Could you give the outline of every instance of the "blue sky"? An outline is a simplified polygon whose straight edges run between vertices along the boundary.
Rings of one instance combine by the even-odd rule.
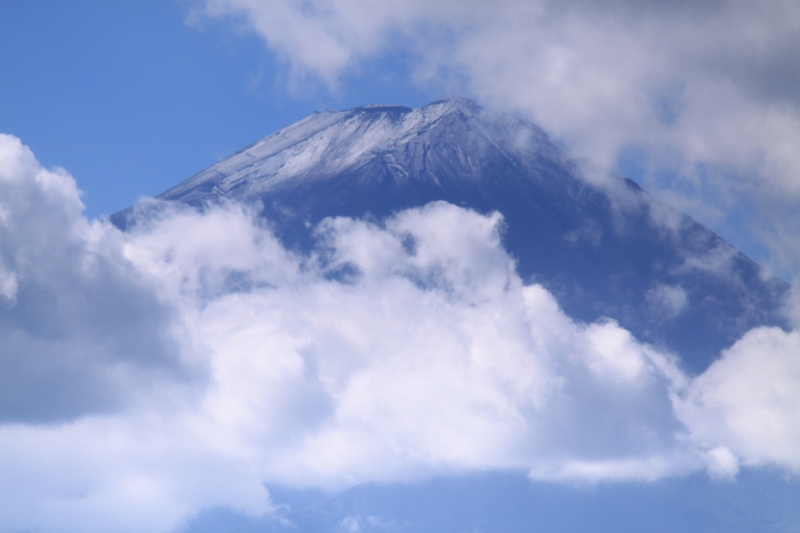
[[[590,181],[603,182],[611,173],[631,176],[663,201],[696,217],[790,282],[800,270],[800,5],[790,0],[685,2],[509,0],[466,2],[459,0],[235,0],[38,2],[10,0],[0,7],[0,393],[0,481],[0,529],[11,531],[173,531],[205,509],[231,509],[240,516],[274,516],[269,484],[340,490],[361,482],[424,479],[441,472],[523,471],[540,483],[583,484],[674,479],[691,473],[713,483],[734,483],[756,472],[777,472],[774,479],[795,479],[800,469],[800,332],[761,327],[746,333],[700,376],[686,375],[670,353],[641,342],[612,320],[583,325],[562,312],[546,288],[520,280],[499,240],[499,218],[444,205],[402,212],[382,226],[342,218],[324,227],[338,262],[357,265],[364,274],[351,288],[332,280],[326,267],[288,251],[246,206],[226,205],[201,213],[172,206],[126,234],[101,219],[146,197],[156,195],[227,155],[315,111],[381,103],[419,106],[456,93],[535,121],[572,151]],[[453,294],[409,285],[396,265],[446,277]],[[250,291],[226,292],[228,276],[245,272],[254,282]],[[624,431],[574,420],[592,420],[609,412]],[[402,241],[410,233],[420,243],[417,257],[404,253]],[[789,303],[791,321],[800,318],[797,304]],[[435,363],[437,372],[412,371]],[[653,405],[653,416],[636,408]]]
[[[0,112],[1,131],[17,136],[30,147],[44,165],[65,167],[78,181],[90,217],[110,214],[135,203],[142,196],[154,196],[242,147],[320,109],[353,107],[378,101],[397,102],[412,106],[424,105],[437,98],[437,92],[414,86],[403,73],[402,58],[389,58],[369,66],[369,71],[352,77],[341,90],[332,92],[319,85],[287,90],[282,62],[266,49],[255,35],[245,34],[226,24],[208,24],[202,32],[185,24],[188,9],[180,2],[147,1],[130,3],[91,1],[79,2],[9,2],[4,6],[0,29],[0,63],[3,69],[0,96],[7,104]]]

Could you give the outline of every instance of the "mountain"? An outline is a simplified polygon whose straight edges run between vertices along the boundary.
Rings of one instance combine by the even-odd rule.
[[[571,317],[588,322],[607,317],[616,320],[639,338],[678,353],[687,371],[698,374],[748,329],[761,325],[786,326],[780,310],[789,285],[764,273],[760,267],[702,224],[657,202],[632,181],[615,178],[597,185],[584,178],[580,165],[539,127],[515,117],[485,110],[469,99],[453,96],[417,109],[382,105],[316,113],[245,148],[159,195],[157,199],[201,206],[227,198],[257,204],[287,246],[306,250],[314,244],[309,227],[329,216],[374,217],[377,221],[398,210],[440,200],[484,212],[499,211],[505,219],[504,245],[516,260],[518,271],[524,280],[544,284]],[[124,228],[135,222],[130,209],[112,216],[113,223]]]
[[[787,326],[781,310],[789,288],[700,223],[659,203],[632,181],[612,177],[600,184],[586,179],[579,163],[537,126],[518,118],[486,110],[466,98],[450,97],[417,109],[398,106],[368,106],[342,111],[321,111],[250,145],[161,194],[157,199],[201,207],[228,199],[254,204],[287,246],[306,252],[315,246],[313,226],[329,216],[367,217],[378,222],[398,210],[442,200],[485,213],[499,211],[504,217],[503,245],[515,259],[522,280],[544,284],[570,317],[589,322],[607,317],[616,320],[640,339],[672,350],[689,373],[700,373],[747,330],[760,325]],[[185,526],[185,533],[228,531],[438,531],[586,531],[624,531],[632,528],[647,531],[790,531],[799,521],[793,504],[800,492],[798,481],[770,471],[750,470],[741,472],[736,483],[723,484],[700,472],[655,483],[612,483],[580,487],[533,481],[520,471],[478,472],[400,483],[366,483],[334,494],[269,484],[269,490],[278,514],[255,519],[225,507],[206,509]],[[121,229],[133,226],[160,202],[119,212],[111,218]]]

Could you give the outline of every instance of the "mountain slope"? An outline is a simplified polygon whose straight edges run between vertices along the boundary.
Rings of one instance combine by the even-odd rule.
[[[537,126],[519,119],[486,111],[468,99],[453,96],[418,109],[396,106],[367,106],[349,110],[318,112],[249,146],[161,194],[158,199],[198,205],[228,199],[259,203],[263,215],[272,221],[280,237],[290,246],[308,249],[314,242],[309,228],[327,216],[373,216],[378,220],[397,210],[441,200],[485,212],[500,211],[505,219],[504,245],[517,260],[518,271],[525,280],[541,283],[556,295],[567,314],[586,322],[605,317],[613,318],[639,338],[677,352],[690,372],[701,372],[724,349],[750,328],[760,325],[784,325],[780,310],[788,285],[764,275],[759,266],[695,220],[661,206],[632,182],[619,180],[601,188],[582,179],[579,166]],[[131,209],[113,216],[114,222],[123,227],[132,222]]]

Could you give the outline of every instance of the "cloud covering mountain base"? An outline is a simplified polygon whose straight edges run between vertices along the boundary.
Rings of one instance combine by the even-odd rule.
[[[800,353],[800,335],[766,327],[751,331],[698,378],[686,377],[673,355],[640,342],[610,318],[590,325],[573,321],[543,287],[521,282],[512,259],[501,245],[502,216],[481,214],[441,202],[401,212],[383,222],[328,218],[316,228],[317,245],[309,255],[287,250],[251,209],[234,203],[198,209],[153,201],[142,206],[139,222],[128,232],[83,217],[78,187],[65,171],[41,169],[31,152],[14,137],[0,135],[0,329],[3,335],[0,405],[0,529],[7,531],[170,531],[206,507],[227,506],[253,516],[274,512],[268,485],[341,489],[366,481],[405,481],[466,472],[522,470],[536,480],[587,482],[659,479],[705,469],[714,477],[733,477],[742,465],[773,464],[792,472],[800,470],[800,370],[794,354]]]

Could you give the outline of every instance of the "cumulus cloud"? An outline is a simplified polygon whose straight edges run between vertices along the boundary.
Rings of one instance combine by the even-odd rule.
[[[798,91],[800,64],[800,6],[791,0],[771,0],[756,3],[739,0],[718,0],[702,2],[503,0],[498,2],[325,0],[262,2],[255,0],[205,0],[194,3],[193,21],[234,17],[241,26],[259,34],[271,50],[283,57],[297,77],[313,77],[335,88],[341,77],[388,51],[402,49],[416,58],[415,78],[428,86],[455,83],[441,88],[445,92],[466,91],[492,105],[528,115],[586,160],[588,175],[600,178],[608,172],[629,167],[631,158],[638,160],[637,178],[653,191],[719,229],[739,230],[770,248],[775,267],[791,273],[799,265],[795,248],[786,248],[794,232],[780,229],[800,222],[790,207],[798,198],[800,123]],[[743,227],[736,214],[744,210],[756,214]]]
[[[255,517],[274,512],[268,489],[271,483],[300,487],[342,488],[365,481],[403,481],[450,473],[504,469],[525,470],[533,479],[563,481],[650,480],[703,468],[730,477],[740,465],[771,463],[797,469],[795,376],[797,335],[767,329],[752,331],[697,380],[688,380],[672,355],[640,342],[610,318],[590,325],[573,321],[542,286],[523,284],[500,241],[501,215],[483,215],[442,202],[408,210],[381,222],[328,218],[316,228],[317,247],[305,256],[284,249],[266,223],[246,207],[232,203],[201,209],[154,202],[140,207],[138,223],[128,232],[83,218],[76,183],[63,171],[45,170],[16,138],[0,136],[0,210],[3,214],[2,269],[17,286],[8,285],[2,310],[3,417],[0,430],[0,530],[170,532],[206,507],[225,506]],[[60,404],[85,390],[102,392],[64,408]],[[756,419],[756,409],[764,409],[770,416]],[[766,346],[770,357],[754,358]]]
[[[723,458],[729,470],[735,470],[737,464],[731,457],[737,457],[745,465],[779,465],[800,473],[800,356],[800,332],[788,332],[775,328],[760,328],[751,331],[730,348],[702,375],[693,382],[684,401],[679,404],[682,416],[692,430],[693,436]]]
[[[124,403],[125,391],[146,386],[150,373],[162,373],[180,379],[191,377],[176,354],[170,331],[174,324],[170,309],[143,286],[144,281],[123,258],[119,240],[113,229],[104,223],[87,221],[81,214],[83,207],[74,181],[62,170],[51,171],[40,168],[32,153],[15,138],[3,135],[0,139],[0,334],[3,340],[0,350],[0,422],[17,420],[46,422],[119,407]]]

